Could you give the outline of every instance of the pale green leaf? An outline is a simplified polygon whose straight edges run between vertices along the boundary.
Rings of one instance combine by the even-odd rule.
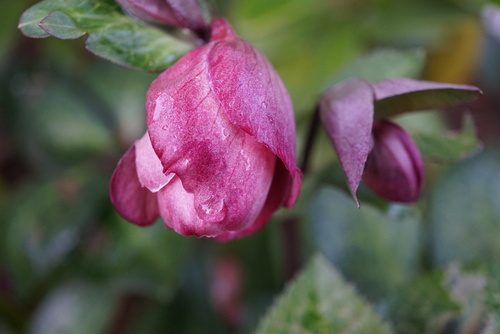
[[[435,263],[445,265],[453,261],[458,261],[469,264],[478,263],[497,264],[500,260],[500,179],[498,175],[500,168],[500,156],[498,152],[486,151],[472,159],[466,160],[456,165],[445,174],[432,190],[428,211],[428,217],[430,224],[430,248],[432,257]]]
[[[324,257],[316,255],[295,281],[288,286],[283,295],[279,298],[260,324],[257,333],[262,334],[319,333],[368,333],[372,334],[391,333],[390,328],[380,320],[367,302],[360,297],[353,287],[349,285]]]
[[[74,20],[69,16],[59,11],[53,11],[40,22],[40,26],[47,32],[51,35],[58,38],[63,39],[74,39],[80,37],[85,34],[85,31],[79,29]]]
[[[382,300],[413,275],[417,264],[420,248],[418,243],[420,230],[420,221],[418,215],[411,208],[400,205],[394,205],[390,207],[388,215],[384,215],[381,211],[366,203],[362,204],[361,209],[358,209],[351,197],[344,192],[332,187],[323,187],[310,204],[309,213],[317,247],[342,273],[349,281],[355,283],[359,291],[371,300]]]
[[[52,36],[62,39],[74,39],[88,33],[87,47],[90,51],[99,56],[121,65],[148,70],[161,70],[166,68],[191,49],[193,45],[174,37],[155,27],[144,24],[125,15],[119,6],[112,0],[45,0],[33,6],[24,12],[19,23],[19,28],[27,37],[40,38]]]
[[[459,133],[437,134],[415,134],[413,137],[417,144],[425,160],[430,162],[445,163],[450,163],[464,158],[480,151],[482,147],[482,143],[477,138],[473,122],[470,117],[466,117],[463,130]]]
[[[409,78],[418,78],[424,64],[425,56],[423,52],[419,49],[406,51],[401,51],[389,49],[381,49],[372,53],[360,56],[336,73],[331,82],[332,86],[346,80],[355,79],[364,79],[371,82],[392,78],[404,77]]]

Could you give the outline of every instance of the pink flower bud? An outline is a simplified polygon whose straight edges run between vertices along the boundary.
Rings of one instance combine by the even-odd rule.
[[[374,122],[373,129],[373,147],[368,156],[365,166],[363,177],[363,181],[367,187],[383,198],[391,201],[411,203],[417,200],[422,188],[424,176],[424,170],[423,161],[417,146],[409,134],[403,129],[397,125],[386,120],[382,120]]]
[[[121,160],[111,180],[111,198],[118,212],[126,219],[140,225],[152,224],[158,214],[164,219],[166,226],[183,235],[215,237],[222,240],[245,236],[259,230],[280,206],[292,207],[300,191],[301,173],[295,163],[295,127],[291,100],[279,77],[266,58],[251,45],[234,34],[225,19],[217,19],[212,24],[212,36],[209,43],[190,52],[159,76],[149,88],[146,101],[148,131]]]
[[[196,32],[202,32],[206,30],[207,26],[201,9],[198,4],[197,0],[116,0],[124,9],[132,15],[140,19],[148,22],[161,24],[164,23],[180,27],[189,29]]]

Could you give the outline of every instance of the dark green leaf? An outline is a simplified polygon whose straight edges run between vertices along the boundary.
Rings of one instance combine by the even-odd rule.
[[[374,334],[385,333],[391,333],[390,328],[379,319],[368,303],[361,298],[352,286],[345,282],[341,276],[323,256],[315,256],[304,270],[292,284],[288,286],[284,293],[277,301],[260,324],[257,333],[261,334],[268,333],[272,334],[287,333],[366,333]]]
[[[160,70],[165,69],[181,56],[190,50],[191,45],[172,36],[157,28],[144,24],[125,15],[117,4],[110,0],[44,0],[25,11],[20,20],[19,28],[27,37],[40,38],[52,36],[62,39],[74,39],[87,33],[89,37],[87,43],[88,49],[97,55],[121,65],[149,70]]]
[[[422,90],[389,97],[375,102],[375,114],[377,118],[388,118],[405,112],[427,110],[434,109],[439,106],[449,106],[472,101],[478,98],[481,93],[477,90],[459,89],[433,89],[431,90]]]

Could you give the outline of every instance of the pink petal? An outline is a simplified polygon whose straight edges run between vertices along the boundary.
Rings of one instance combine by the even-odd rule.
[[[160,213],[167,227],[174,230],[178,233],[185,236],[202,236],[213,237],[223,232],[223,227],[216,223],[212,224],[208,223],[199,217],[194,206],[194,195],[185,190],[180,179],[175,175],[169,185],[161,190],[158,194]],[[220,214],[220,219],[224,219],[227,211],[227,206],[223,202],[218,210]]]
[[[320,102],[320,113],[322,122],[333,145],[345,174],[351,191],[359,206],[356,196],[356,191],[361,180],[366,160],[369,153],[374,111],[373,105],[374,99],[373,91],[370,83],[363,80],[351,80],[335,86],[326,93],[322,98]]]
[[[481,90],[474,86],[447,84],[441,83],[400,78],[384,80],[373,84],[376,96],[375,109],[375,116],[379,119],[388,118],[401,113],[412,111],[440,108],[472,101],[476,99],[482,94]]]
[[[116,0],[121,6],[131,14],[143,20],[154,23],[166,23],[172,25],[189,29],[193,31],[201,31],[207,27],[201,10],[196,0]]]
[[[435,90],[441,90],[446,89],[478,92],[480,91],[476,86],[452,84],[428,81],[417,80],[405,78],[395,78],[391,79],[383,80],[373,84],[373,88],[375,92],[376,100],[384,99],[392,96],[405,94],[418,91]]]
[[[264,145],[280,158],[294,180],[300,179],[301,174],[296,165],[295,146],[295,128],[293,108],[288,92],[273,67],[263,55],[249,43],[234,35],[228,23],[222,19],[217,19],[212,22],[212,47],[207,55],[209,82],[212,90],[227,116],[231,122],[254,137],[256,141]],[[296,201],[291,197],[290,203]],[[300,180],[294,182],[300,185]]]
[[[110,195],[113,205],[123,218],[135,224],[145,226],[154,223],[158,215],[158,208],[156,195],[152,193],[147,189],[142,187],[138,179],[136,169],[136,149],[133,145],[125,154],[119,162],[112,176],[110,184]]]
[[[149,132],[152,144],[161,162],[166,173],[175,173],[179,178],[185,191],[194,195],[192,206],[199,218],[208,224],[217,224],[228,231],[244,228],[253,222],[261,210],[267,195],[272,179],[276,158],[274,154],[228,120],[219,102],[209,87],[204,58],[207,47],[203,47],[190,53],[158,77],[153,83],[148,91],[146,104]],[[201,236],[204,230],[195,226],[192,233]],[[181,223],[173,222],[171,227],[175,228]],[[164,187],[167,193],[170,184]],[[168,219],[175,220],[171,213]],[[179,220],[185,219],[179,214]]]
[[[153,193],[158,191],[168,183],[173,176],[173,174],[165,175],[163,172],[163,167],[151,144],[149,134],[147,133],[139,140],[135,142],[137,176],[139,181],[142,186],[147,188]]]
[[[391,122],[383,120],[375,123],[373,128],[374,142],[374,146],[368,158],[363,179],[365,184],[378,195],[390,201],[405,202],[410,203],[417,200],[422,188],[424,176],[424,171],[423,160],[415,143],[409,134],[403,129],[397,125]]]
[[[126,11],[140,19],[150,22],[164,22],[173,25],[180,25],[172,10],[165,0],[116,0],[116,2],[122,6]]]
[[[180,26],[187,28],[193,31],[203,31],[207,26],[201,9],[198,3],[198,0],[163,0],[168,3],[178,21]]]
[[[204,180],[200,186],[194,189],[193,193],[187,191],[184,186],[184,182],[177,176],[158,193],[160,205],[160,213],[168,227],[174,229],[177,233],[188,236],[193,235],[200,237],[204,236],[209,237],[217,236],[227,231],[245,229],[255,221],[260,213],[267,197],[273,176],[270,172],[274,166],[275,156],[269,152],[253,166],[242,154],[233,171],[222,171],[220,175],[224,180],[217,178]],[[213,192],[210,198],[204,202],[200,203],[198,197],[205,192],[204,186],[211,188]],[[178,173],[190,183],[199,175],[191,175],[183,173]],[[243,175],[240,167],[249,168],[250,172]],[[203,174],[203,179],[207,176]]]
[[[265,203],[259,215],[253,223],[247,228],[237,231],[229,231],[222,233],[217,236],[217,241],[226,241],[251,235],[261,229],[268,221],[276,210],[283,205],[283,192],[289,192],[292,194],[289,198],[293,198],[293,202],[297,198],[300,185],[294,185],[288,172],[281,161],[277,161],[276,168],[270,190]],[[295,179],[300,182],[300,178]],[[292,202],[289,207],[293,206]],[[294,190],[288,188],[294,188]]]

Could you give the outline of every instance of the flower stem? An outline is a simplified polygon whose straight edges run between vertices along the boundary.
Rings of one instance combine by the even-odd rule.
[[[310,159],[316,137],[317,131],[320,124],[319,109],[319,103],[314,108],[312,117],[307,135],[306,140],[304,147],[300,165],[300,169],[301,169],[304,176],[309,171],[310,164]]]

